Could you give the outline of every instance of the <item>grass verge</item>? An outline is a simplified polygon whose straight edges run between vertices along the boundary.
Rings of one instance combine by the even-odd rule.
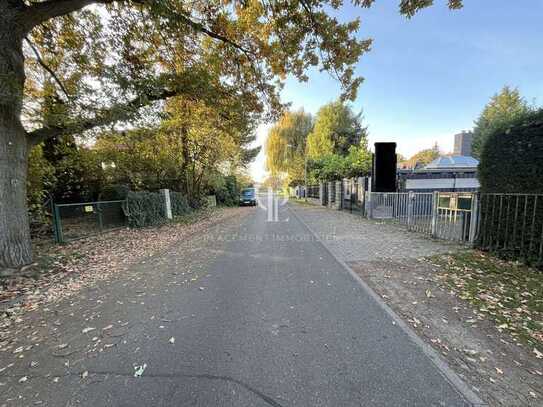
[[[493,320],[500,331],[507,331],[517,341],[530,347],[538,358],[543,358],[539,351],[543,344],[543,273],[519,263],[501,260],[487,253],[475,250],[467,250],[452,254],[431,257],[429,261],[440,268],[439,278],[461,298],[474,305],[481,316],[486,316]]]

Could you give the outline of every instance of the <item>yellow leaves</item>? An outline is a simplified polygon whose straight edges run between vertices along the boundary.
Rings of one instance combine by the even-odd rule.
[[[527,267],[521,266],[496,259],[492,256],[474,251],[469,251],[445,257],[438,261],[441,275],[440,279],[446,283],[458,297],[475,305],[479,319],[488,318],[494,321],[497,329],[501,332],[505,332],[512,336],[514,341],[519,341],[532,346],[543,342],[543,317],[540,304],[537,299],[543,295],[543,276]]]

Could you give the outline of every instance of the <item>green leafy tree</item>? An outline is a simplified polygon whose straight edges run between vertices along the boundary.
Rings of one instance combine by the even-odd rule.
[[[436,142],[433,147],[428,149],[424,149],[416,153],[412,156],[407,161],[409,167],[414,168],[418,165],[424,165],[428,164],[436,159],[440,156],[440,151],[439,146]]]
[[[485,143],[494,128],[511,121],[533,110],[533,109],[521,95],[518,89],[505,86],[501,91],[493,96],[485,107],[476,121],[473,131],[474,137],[472,147],[474,157],[480,157]]]
[[[357,146],[350,146],[348,155],[345,157],[346,165],[346,169],[344,173],[342,178],[356,178],[356,177],[369,175],[371,172],[372,158],[372,154],[368,149],[366,144],[362,143],[361,145]]]
[[[33,226],[39,226],[47,223],[46,214],[43,205],[49,193],[53,188],[56,182],[54,166],[44,157],[43,149],[43,145],[40,144],[33,147],[30,152],[27,182],[27,201],[31,222]]]
[[[93,148],[100,158],[108,184],[113,185],[126,185],[133,191],[146,190],[156,191],[161,188],[168,188],[177,191],[182,182],[180,171],[182,164],[182,147],[180,138],[176,135],[161,132],[158,128],[139,129],[120,132],[100,134]]]
[[[341,101],[335,101],[320,108],[316,116],[313,130],[309,135],[307,139],[307,150],[309,158],[314,159],[332,154],[337,154],[343,156],[347,155],[350,147],[359,144],[361,139],[367,137],[367,129],[362,126],[361,121],[362,115],[353,113],[350,107]]]
[[[163,1],[109,0],[5,0],[0,3],[0,147],[0,267],[17,267],[32,262],[32,255],[26,202],[27,165],[30,147],[53,137],[77,134],[121,121],[145,120],[149,115],[140,115],[142,109],[148,112],[157,106],[155,102],[179,95],[201,100],[227,115],[223,101],[242,98],[245,109],[260,117],[276,113],[282,108],[277,94],[282,82],[289,74],[306,81],[306,68],[317,67],[333,73],[343,86],[343,98],[354,99],[361,80],[354,75],[353,67],[362,53],[370,49],[371,40],[357,40],[358,19],[342,23],[326,12],[328,7],[339,8],[342,1],[249,1],[245,2],[216,0],[198,2],[178,0]],[[44,93],[44,75],[54,86],[52,115],[34,115]],[[419,9],[429,6],[431,1],[400,1],[400,12],[410,17]],[[369,7],[373,0],[354,0],[354,4]],[[461,1],[449,0],[450,8],[460,7]]]
[[[307,137],[312,129],[312,118],[310,114],[306,113],[302,110],[292,112],[288,111],[284,113],[276,124],[269,131],[265,149],[266,155],[266,168],[273,174],[286,173],[287,180],[287,184],[298,183],[304,179],[304,174],[306,143]]]

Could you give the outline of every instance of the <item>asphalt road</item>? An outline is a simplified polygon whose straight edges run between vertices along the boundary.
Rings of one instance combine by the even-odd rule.
[[[78,300],[61,304],[40,320],[48,326],[56,319],[65,327],[52,344],[43,346],[28,358],[40,361],[23,384],[14,383],[24,370],[13,371],[0,402],[8,405],[93,406],[245,406],[279,407],[302,406],[464,406],[468,404],[427,357],[327,251],[288,209],[280,208],[278,222],[268,222],[266,211],[257,208],[239,224],[229,223],[212,228],[209,233],[179,244],[160,256],[140,264],[124,277],[84,292]],[[54,353],[54,346],[67,342],[75,352]],[[135,377],[135,365],[145,367],[140,377]],[[82,334],[85,325],[96,329]]]

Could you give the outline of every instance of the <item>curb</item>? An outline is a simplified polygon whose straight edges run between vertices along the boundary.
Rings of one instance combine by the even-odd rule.
[[[483,402],[481,398],[450,368],[442,357],[430,345],[426,343],[391,309],[375,291],[373,291],[355,271],[345,262],[336,255],[307,223],[297,214],[295,210],[289,207],[288,209],[293,215],[310,233],[314,235],[316,241],[320,243],[328,254],[330,254],[352,277],[363,289],[393,320],[399,328],[403,330],[414,344],[417,345],[444,377],[447,382],[473,407],[488,407],[487,403]]]

